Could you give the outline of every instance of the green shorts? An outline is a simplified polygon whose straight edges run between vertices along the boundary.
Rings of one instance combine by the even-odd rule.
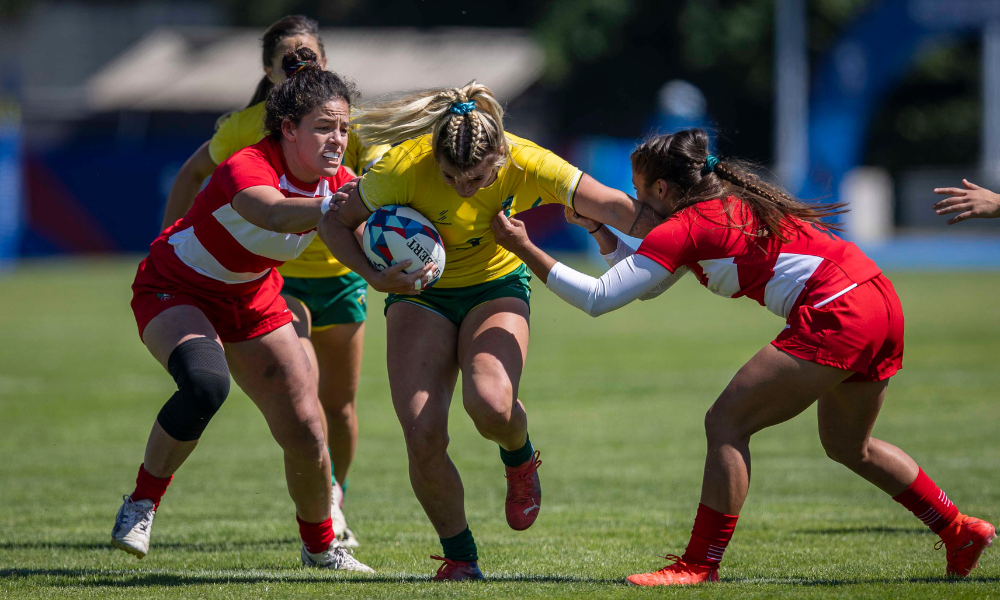
[[[419,305],[443,316],[456,325],[460,325],[464,318],[476,307],[488,301],[508,297],[520,298],[530,307],[530,291],[529,283],[531,279],[530,271],[523,264],[509,274],[487,282],[470,286],[453,288],[440,288],[432,287],[417,295],[404,295],[388,294],[385,305],[385,312],[395,302],[407,302]]]
[[[366,321],[367,311],[367,284],[362,277],[353,272],[339,277],[315,278],[284,278],[283,294],[287,294],[301,301],[310,312],[314,330],[325,328],[335,325],[359,323]]]

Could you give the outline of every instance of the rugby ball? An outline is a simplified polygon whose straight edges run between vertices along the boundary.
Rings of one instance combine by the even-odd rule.
[[[403,271],[409,274],[418,270],[428,263],[435,262],[436,268],[430,273],[431,279],[423,288],[432,286],[440,277],[445,267],[445,250],[440,236],[433,223],[417,211],[409,207],[396,205],[390,205],[378,209],[368,218],[362,236],[363,248],[368,260],[375,269],[380,271],[409,258],[413,263]]]

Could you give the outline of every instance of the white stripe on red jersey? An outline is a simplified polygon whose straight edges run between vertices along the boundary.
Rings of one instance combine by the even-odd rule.
[[[718,199],[703,202],[678,212],[648,235],[636,253],[652,259],[672,272],[683,266],[689,267],[707,288],[718,295],[731,298],[746,296],[755,300],[775,314],[787,319],[795,307],[803,303],[821,305],[880,274],[879,268],[852,243],[844,241],[819,224],[786,219],[788,242],[782,243],[773,236],[765,238],[751,237],[744,234],[746,230],[756,231],[750,209],[737,198],[731,197],[724,201]]]
[[[315,229],[297,233],[282,233],[266,230],[247,221],[232,207],[231,200],[239,191],[256,186],[268,186],[280,190],[285,197],[323,197],[352,178],[347,169],[340,169],[334,178],[322,178],[311,184],[296,180],[286,169],[278,142],[269,137],[255,145],[238,152],[218,166],[207,186],[196,198],[193,205],[184,218],[165,230],[152,244],[150,254],[160,272],[178,282],[218,295],[243,295],[256,289],[271,270],[300,255],[318,234]]]

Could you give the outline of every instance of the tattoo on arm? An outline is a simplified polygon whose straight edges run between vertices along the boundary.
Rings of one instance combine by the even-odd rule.
[[[643,238],[654,228],[665,220],[661,218],[647,205],[642,203],[639,214],[628,233],[631,237]]]

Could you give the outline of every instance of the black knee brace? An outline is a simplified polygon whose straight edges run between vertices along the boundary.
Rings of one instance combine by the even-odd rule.
[[[168,369],[178,386],[178,391],[164,404],[156,419],[165,432],[178,441],[192,441],[200,438],[210,420],[223,404],[230,390],[230,375],[224,352],[221,346],[212,339],[201,337],[182,342],[173,350],[168,360]]]

